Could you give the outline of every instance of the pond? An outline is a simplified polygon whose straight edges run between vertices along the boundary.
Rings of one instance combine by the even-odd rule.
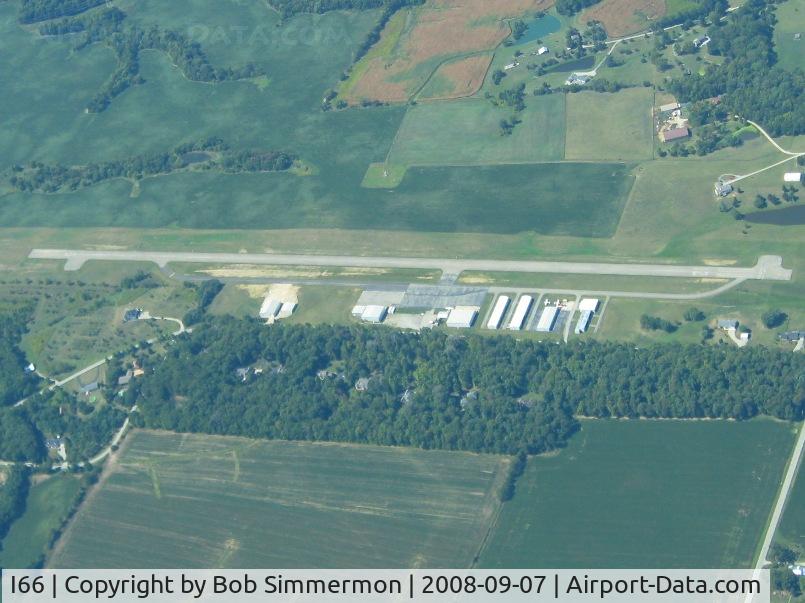
[[[558,73],[567,73],[577,71],[584,71],[592,69],[595,65],[595,55],[588,55],[581,58],[558,64],[551,67],[546,70],[547,72]]]
[[[805,205],[797,205],[775,210],[750,213],[745,216],[745,220],[750,223],[761,224],[785,226],[800,225],[805,225]]]
[[[527,23],[527,29],[520,39],[515,42],[518,45],[534,42],[548,35],[559,31],[561,27],[561,23],[559,19],[552,15],[543,15]]]

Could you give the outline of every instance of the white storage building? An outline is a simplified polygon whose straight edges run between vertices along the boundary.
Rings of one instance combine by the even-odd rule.
[[[560,310],[558,306],[546,306],[543,311],[539,319],[536,329],[539,332],[548,332],[552,331],[556,323]]]
[[[480,308],[473,306],[457,306],[451,310],[447,319],[446,324],[447,327],[456,328],[470,328],[473,324]]]
[[[524,323],[533,303],[533,298],[528,295],[522,295],[519,299],[516,306],[508,327],[511,330],[522,330]]]
[[[510,297],[501,294],[496,301],[491,314],[486,325],[488,329],[497,329],[499,328],[506,311],[508,309],[510,302]]]
[[[281,308],[282,302],[276,300],[269,297],[266,297],[263,302],[259,311],[259,316],[264,319],[275,318]]]
[[[575,328],[575,333],[580,334],[586,332],[591,322],[593,315],[593,311],[587,310],[583,310]]]
[[[590,298],[586,298],[581,301],[578,308],[581,312],[588,311],[593,312],[593,313],[597,311],[600,304],[600,302],[598,299]]]
[[[377,324],[383,322],[387,313],[387,307],[380,305],[366,305],[363,310],[360,316],[361,320],[363,321]]]
[[[784,182],[802,183],[802,172],[790,172],[784,174]]]
[[[276,316],[278,319],[290,317],[295,309],[298,303],[292,302],[283,302]]]

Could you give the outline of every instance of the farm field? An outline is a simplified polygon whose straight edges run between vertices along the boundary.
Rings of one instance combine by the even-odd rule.
[[[440,100],[458,98],[470,96],[477,92],[482,85],[493,57],[493,53],[485,53],[469,56],[444,63],[433,74],[417,97],[421,100]]]
[[[610,38],[620,37],[650,29],[652,22],[664,16],[666,11],[666,0],[603,0],[603,1],[583,11],[579,18],[580,22],[585,23],[593,20],[600,21],[606,30]]]
[[[424,5],[395,16],[386,26],[374,51],[369,52],[353,69],[349,79],[339,89],[341,99],[353,104],[366,100],[390,102],[406,101],[425,85],[433,73],[446,61],[464,58],[468,55],[494,49],[512,32],[505,20],[548,8],[551,4],[550,0],[428,0]]]
[[[715,421],[592,421],[583,421],[582,431],[571,439],[567,448],[555,455],[533,458],[518,483],[514,500],[505,504],[479,561],[485,567],[629,568],[634,567],[751,567],[794,439],[793,426],[765,419],[742,423]]]
[[[507,460],[497,456],[422,451],[400,448],[260,441],[230,438],[136,431],[129,435],[123,453],[104,478],[101,488],[87,500],[48,564],[53,567],[231,567],[467,567],[472,562],[498,505],[497,490],[504,476]]]
[[[43,557],[55,531],[61,527],[82,486],[80,479],[72,475],[56,475],[31,487],[27,501],[25,511],[21,518],[13,524],[7,536],[3,539],[0,551],[0,568],[25,568],[34,567]]]
[[[510,110],[496,107],[486,100],[478,98],[449,101],[420,103],[409,109],[396,136],[388,158],[388,163],[407,165],[434,165],[532,163],[564,159],[565,103],[564,95],[549,95],[527,99],[527,106],[520,116],[521,122],[508,137],[500,135],[500,120],[510,117]]]
[[[805,53],[805,39],[801,38],[805,30],[805,5],[799,0],[788,0],[778,6],[776,12],[777,22],[775,26],[774,42],[780,66],[789,69],[801,68],[803,53]],[[795,38],[795,34],[800,34],[799,39]]]
[[[586,92],[567,95],[566,121],[567,129],[565,148],[565,158],[569,160],[589,160],[594,161],[611,160],[622,161],[649,160],[653,157],[654,133],[652,121],[653,89],[640,87],[625,89],[614,94]]]
[[[775,536],[775,541],[786,546],[792,547],[800,552],[800,559],[805,555],[805,474],[800,467],[797,479],[788,499],[781,521]]]

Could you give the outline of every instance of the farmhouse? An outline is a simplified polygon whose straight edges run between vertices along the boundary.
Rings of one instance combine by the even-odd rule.
[[[510,302],[510,297],[503,295],[498,297],[486,325],[488,329],[492,329],[495,330],[499,328],[505,313],[509,306]]]
[[[123,318],[123,322],[128,322],[133,321],[139,319],[143,311],[141,308],[132,308],[134,309],[129,309],[125,311]]]
[[[681,105],[677,102],[666,104],[659,106],[659,111],[662,113],[668,113],[680,109]]]
[[[730,183],[722,182],[715,182],[714,191],[715,196],[726,196],[733,192],[733,188]]]
[[[730,319],[718,319],[717,324],[718,328],[724,330],[734,330],[738,328],[739,324],[738,320]]]
[[[470,328],[473,324],[479,311],[479,308],[475,306],[457,306],[451,310],[446,321],[446,326],[453,328]]]
[[[117,383],[119,386],[128,385],[133,377],[133,372],[130,368],[123,376],[119,377]]]
[[[802,183],[802,172],[789,172],[784,174],[784,182]]]
[[[686,138],[690,136],[690,131],[687,127],[683,127],[673,128],[668,130],[664,130],[660,133],[663,142],[668,142],[681,139]]]
[[[534,300],[530,295],[522,295],[518,301],[508,327],[511,330],[521,330]]]
[[[569,76],[565,82],[565,85],[570,86],[576,85],[581,86],[585,85],[589,80],[590,76],[574,73]]]
[[[357,380],[355,384],[355,389],[362,392],[367,391],[370,385],[371,379],[367,377],[362,377]]]
[[[782,333],[778,336],[779,340],[790,342],[796,342],[801,339],[805,339],[805,330],[795,330]]]

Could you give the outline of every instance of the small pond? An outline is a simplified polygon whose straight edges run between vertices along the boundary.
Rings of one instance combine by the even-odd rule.
[[[527,23],[528,28],[518,41],[514,42],[518,45],[535,42],[539,39],[556,32],[560,30],[561,26],[560,20],[556,16],[546,14],[541,17],[538,17]]]
[[[786,226],[801,225],[805,225],[805,205],[796,205],[781,209],[750,213],[745,216],[745,220],[750,223]]]

